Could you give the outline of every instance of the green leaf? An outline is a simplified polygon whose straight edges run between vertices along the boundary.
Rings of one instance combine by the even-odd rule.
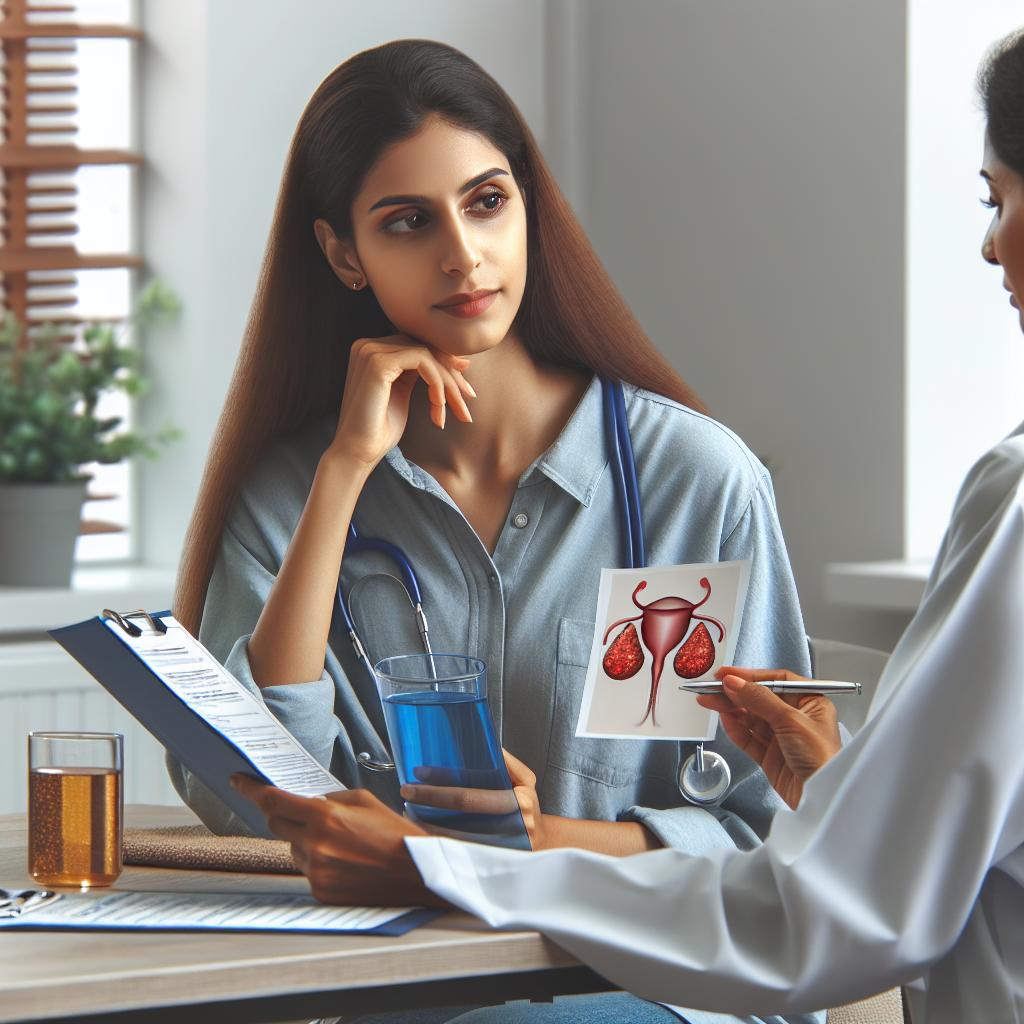
[[[132,374],[121,379],[120,386],[128,395],[134,398],[140,398],[146,395],[151,389],[151,381],[138,375]]]
[[[9,311],[5,311],[0,319],[0,350],[14,351],[22,334],[22,328],[15,315]]]
[[[145,327],[157,327],[164,326],[174,321],[180,313],[182,306],[180,298],[160,279],[154,277],[143,289],[138,296],[135,321]]]
[[[183,435],[170,426],[152,435],[124,431],[121,417],[99,417],[95,414],[103,395],[120,391],[138,400],[149,390],[149,382],[140,372],[141,352],[124,344],[114,324],[88,324],[80,329],[57,323],[45,324],[28,337],[23,325],[9,313],[0,315],[0,480],[64,481],[78,477],[81,465],[97,461],[112,463],[139,454],[153,458],[161,447]],[[134,320],[154,327],[169,322],[180,313],[181,301],[166,285],[155,279],[140,293]],[[59,339],[67,333],[78,336],[70,345]]]

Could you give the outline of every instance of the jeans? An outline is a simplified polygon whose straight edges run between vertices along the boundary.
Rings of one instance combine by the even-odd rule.
[[[486,1007],[455,1007],[402,1011],[391,1013],[363,1015],[353,1019],[341,1018],[347,1024],[679,1024],[680,1018],[662,1007],[624,992],[612,992],[587,995],[557,997],[552,1003],[511,1002],[503,1005]]]

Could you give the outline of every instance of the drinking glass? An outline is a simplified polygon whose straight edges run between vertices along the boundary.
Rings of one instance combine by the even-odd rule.
[[[451,654],[411,654],[383,659],[374,668],[396,767],[402,785],[417,785],[435,803],[407,802],[407,814],[430,831],[487,843],[529,849],[529,842],[487,704],[485,662],[475,658]]]
[[[64,732],[31,732],[28,736],[29,785],[28,842],[29,874],[43,886],[101,887],[111,885],[122,871],[123,771],[123,736],[112,733]]]

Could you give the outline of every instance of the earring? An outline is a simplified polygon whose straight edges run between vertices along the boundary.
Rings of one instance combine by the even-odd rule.
[[[362,285],[362,277],[357,277],[353,283],[352,286],[354,290],[358,290]]]

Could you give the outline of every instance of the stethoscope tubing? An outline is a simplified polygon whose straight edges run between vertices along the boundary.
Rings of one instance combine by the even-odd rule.
[[[403,551],[396,545],[380,538],[363,537],[359,533],[354,523],[350,522],[344,557],[348,557],[361,551],[375,550],[385,554],[397,565],[407,592],[414,607],[422,607],[423,601],[421,589],[413,566]],[[343,589],[339,571],[339,579],[337,589],[337,603],[348,631],[355,632],[355,624]]]
[[[627,488],[621,437],[618,428],[618,411],[614,393],[616,389],[610,382],[602,378],[602,391],[606,437],[613,482],[620,505],[623,510],[626,526],[623,539],[626,547],[626,563],[631,568],[636,568],[638,555],[629,494]]]
[[[634,452],[625,407],[624,393],[621,384],[614,385],[603,381],[611,393],[614,413],[612,421],[616,434],[616,447],[621,454],[620,460],[623,478],[622,486],[625,496],[624,506],[629,530],[632,537],[633,556],[631,568],[645,568],[647,564],[645,536]]]

